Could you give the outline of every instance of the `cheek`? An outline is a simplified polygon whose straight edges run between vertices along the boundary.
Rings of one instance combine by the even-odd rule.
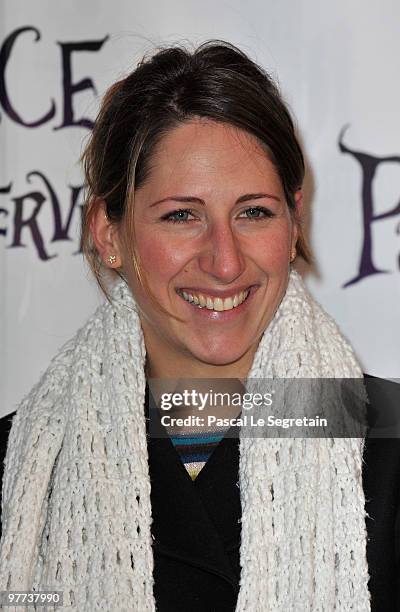
[[[275,231],[261,236],[258,239],[253,241],[252,246],[253,259],[260,268],[271,274],[275,271],[278,273],[289,266],[289,254],[291,242],[290,231]]]
[[[193,255],[189,241],[172,241],[169,237],[165,236],[160,232],[159,236],[156,233],[151,236],[142,236],[137,242],[137,250],[141,260],[141,265],[144,270],[150,284],[160,289],[159,283],[163,280],[168,280],[180,272]]]

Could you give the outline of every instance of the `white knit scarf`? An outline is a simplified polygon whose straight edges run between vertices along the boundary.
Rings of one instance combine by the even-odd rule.
[[[128,287],[120,280],[114,287],[112,305],[105,301],[73,339],[66,343],[43,376],[17,409],[9,439],[3,486],[3,531],[0,554],[0,590],[62,590],[65,609],[93,612],[97,610],[143,612],[154,611],[150,488],[144,408],[145,394],[145,348],[137,308]],[[273,438],[256,440],[242,437],[240,444],[240,485],[242,509],[241,575],[237,612],[370,611],[362,469],[363,438],[307,439]],[[260,342],[248,378],[273,378],[362,377],[351,349],[332,320],[308,294],[299,275],[292,271],[286,295]]]

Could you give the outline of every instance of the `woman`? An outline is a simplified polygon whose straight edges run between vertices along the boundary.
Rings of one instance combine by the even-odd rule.
[[[3,489],[3,531],[0,556],[0,589],[60,590],[64,595],[64,607],[80,610],[247,610],[370,610],[370,598],[362,466],[363,438],[322,439],[223,439],[192,482],[169,439],[152,439],[146,432],[150,379],[359,378],[363,375],[351,348],[335,324],[307,292],[299,276],[290,267],[297,255],[309,259],[301,228],[304,163],[291,118],[274,84],[261,68],[235,47],[219,41],[204,44],[191,53],[176,46],[160,51],[107,91],[84,157],[88,191],[82,231],[83,249],[108,299],[54,359],[44,376],[18,409],[9,438]],[[385,610],[394,609],[394,563],[391,555],[379,597],[384,593]],[[109,290],[104,270],[121,277]],[[382,541],[391,539],[394,508]]]

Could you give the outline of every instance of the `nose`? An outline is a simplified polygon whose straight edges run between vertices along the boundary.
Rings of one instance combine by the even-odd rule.
[[[234,234],[229,223],[222,223],[213,227],[208,236],[205,244],[198,258],[200,269],[204,272],[225,284],[232,282],[241,275],[245,267],[245,263],[238,239]]]

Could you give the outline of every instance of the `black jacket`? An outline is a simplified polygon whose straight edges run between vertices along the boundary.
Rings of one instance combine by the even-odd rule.
[[[153,522],[152,526],[154,561],[154,591],[158,612],[233,612],[235,608],[239,588],[240,568],[239,562],[241,509],[238,482],[239,450],[237,439],[223,438],[194,482],[190,478],[169,438],[149,438],[148,442]],[[368,517],[366,523],[368,533],[367,554],[370,576],[371,608],[373,612],[396,612],[400,610],[400,439],[367,439],[364,447],[363,480]],[[1,427],[0,466],[2,471],[8,433],[13,414],[0,420]]]

